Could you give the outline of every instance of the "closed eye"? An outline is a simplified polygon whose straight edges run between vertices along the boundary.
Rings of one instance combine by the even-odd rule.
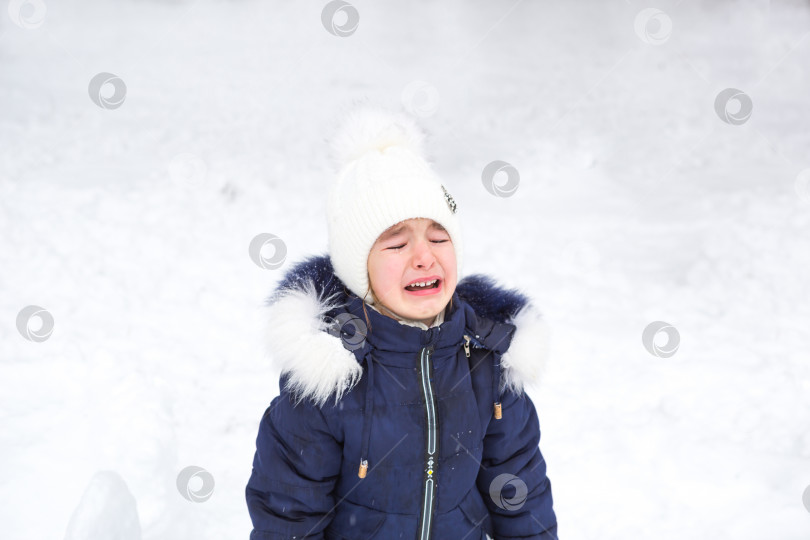
[[[398,246],[393,246],[386,249],[399,249],[405,246],[407,244],[403,244]],[[430,242],[437,243],[443,243],[449,241],[446,239],[442,240],[433,240]]]

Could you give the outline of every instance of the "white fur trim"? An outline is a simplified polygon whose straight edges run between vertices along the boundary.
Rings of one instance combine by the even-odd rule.
[[[266,348],[280,374],[288,371],[290,375],[286,388],[299,400],[310,397],[320,408],[334,392],[336,402],[361,379],[363,368],[353,353],[344,347],[341,339],[325,331],[327,327],[322,315],[334,307],[333,298],[319,298],[312,281],[306,281],[303,287],[289,290],[269,307],[266,319]]]
[[[274,366],[281,373],[290,372],[287,388],[299,401],[306,398],[312,399],[320,407],[335,393],[335,403],[359,381],[363,373],[363,367],[352,352],[345,348],[340,338],[327,332],[323,317],[324,313],[335,307],[334,298],[320,298],[312,281],[306,281],[301,287],[289,290],[267,308],[265,346]],[[539,312],[529,303],[510,322],[516,329],[508,350],[502,356],[502,375],[501,390],[508,387],[518,394],[522,393],[525,386],[533,386],[538,383],[545,368],[549,346],[549,327]]]
[[[525,386],[537,386],[545,370],[549,354],[550,334],[550,329],[539,311],[529,303],[509,322],[517,327],[507,351],[503,354],[501,360],[503,371],[501,390],[507,387],[513,390],[518,395],[522,394]]]

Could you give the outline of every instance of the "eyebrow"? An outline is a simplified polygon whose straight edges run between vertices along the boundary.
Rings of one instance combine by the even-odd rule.
[[[408,225],[402,224],[382,234],[380,241],[384,241],[390,238],[399,234],[405,229],[409,227]],[[437,222],[433,222],[428,228],[443,231],[447,230],[441,225]]]

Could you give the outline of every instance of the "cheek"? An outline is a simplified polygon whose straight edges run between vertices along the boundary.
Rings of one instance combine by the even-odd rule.
[[[446,272],[455,272],[456,262],[455,251],[452,246],[450,248],[442,252],[440,258],[442,264]]]
[[[401,264],[393,260],[380,260],[375,266],[375,272],[372,276],[376,294],[380,297],[385,297],[393,292],[397,292],[399,288],[402,274]]]

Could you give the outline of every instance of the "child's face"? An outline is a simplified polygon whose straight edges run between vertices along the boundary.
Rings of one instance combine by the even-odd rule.
[[[372,290],[381,303],[400,317],[421,321],[429,326],[448,303],[455,290],[457,277],[455,250],[449,235],[441,225],[428,218],[413,218],[398,223],[380,235],[370,251],[368,259],[368,270]],[[439,279],[437,286],[412,292],[404,288],[414,281],[425,281],[434,277]]]

